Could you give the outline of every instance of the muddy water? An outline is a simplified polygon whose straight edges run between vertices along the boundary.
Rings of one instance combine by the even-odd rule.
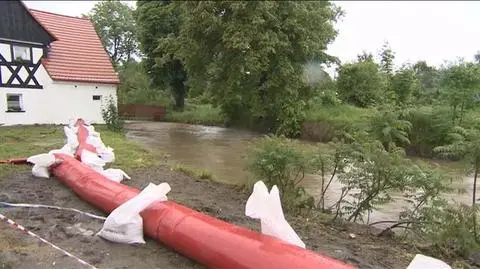
[[[241,130],[176,123],[150,122],[132,122],[127,125],[128,130],[127,137],[142,142],[150,148],[159,152],[168,154],[168,162],[176,163],[195,168],[205,168],[211,171],[217,181],[233,184],[243,183],[252,178],[245,168],[247,160],[245,155],[250,141],[261,134]],[[407,205],[400,194],[392,194],[396,201],[385,205],[370,216],[370,221],[387,220],[395,220],[403,207]],[[459,202],[471,203],[472,184],[473,179],[468,178],[455,182],[454,188],[465,188],[467,192],[463,194],[449,194],[448,197]],[[320,177],[309,174],[304,180],[303,184],[307,191],[317,199],[320,195]],[[326,196],[326,205],[334,203],[339,197],[342,185],[338,182],[333,181]]]

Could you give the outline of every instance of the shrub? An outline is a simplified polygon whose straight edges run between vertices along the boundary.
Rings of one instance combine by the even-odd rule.
[[[314,204],[313,198],[306,194],[305,189],[299,185],[303,179],[306,173],[310,171],[307,155],[302,151],[296,142],[282,137],[265,137],[254,142],[250,149],[249,168],[253,173],[257,181],[262,179],[269,189],[276,184],[281,194],[282,203],[287,210],[295,210],[301,208],[312,208]]]
[[[409,134],[410,145],[406,147],[407,152],[412,155],[423,157],[428,157],[430,158],[434,156],[433,149],[438,146],[444,145],[448,143],[448,134],[454,125],[450,119],[450,112],[448,108],[426,107],[420,107],[406,110],[402,117],[402,118],[410,122],[412,124]]]
[[[384,147],[387,151],[394,147],[400,147],[409,145],[410,143],[408,136],[408,132],[409,132],[412,126],[409,121],[400,119],[399,115],[396,111],[390,110],[383,110],[378,112],[371,118],[370,125],[368,130],[371,135],[375,138],[381,142]]]
[[[114,100],[112,96],[110,96],[105,107],[102,108],[102,116],[108,129],[114,132],[116,132],[120,133],[124,132],[124,121],[121,119],[119,114]]]
[[[436,246],[441,250],[442,254],[449,256],[452,255],[460,255],[466,257],[475,252],[480,250],[479,238],[475,235],[475,230],[478,225],[477,221],[478,217],[478,207],[474,207],[462,204],[450,205],[444,201],[436,206],[426,208],[423,213],[423,224],[419,230]]]

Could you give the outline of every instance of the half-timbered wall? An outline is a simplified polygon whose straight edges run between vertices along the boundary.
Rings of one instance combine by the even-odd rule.
[[[43,86],[39,82],[35,75],[40,67],[44,49],[42,45],[32,44],[17,42],[7,41],[0,39],[0,88],[4,87],[17,88],[43,89]]]

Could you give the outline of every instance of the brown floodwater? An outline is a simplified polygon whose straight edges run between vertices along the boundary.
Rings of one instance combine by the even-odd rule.
[[[240,184],[252,179],[252,175],[246,170],[247,159],[246,155],[250,141],[255,138],[263,136],[261,134],[239,129],[184,124],[180,123],[150,122],[128,122],[127,127],[127,137],[140,142],[159,153],[168,155],[168,162],[181,164],[189,167],[201,169],[205,168],[213,174],[215,180],[230,184]],[[382,206],[371,214],[370,222],[385,220],[396,220],[399,214],[407,204],[400,193],[391,193],[395,201]],[[455,201],[470,204],[471,200],[473,179],[469,177],[452,182],[452,187],[465,189],[465,193],[460,194],[456,193],[445,195]],[[308,193],[316,198],[320,197],[320,177],[315,175],[307,175],[302,183]],[[339,198],[342,186],[339,182],[334,180],[326,194],[326,205],[331,205]]]

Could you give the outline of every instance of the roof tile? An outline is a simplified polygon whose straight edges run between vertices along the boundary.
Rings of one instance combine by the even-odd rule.
[[[55,36],[59,40],[52,42],[47,59],[44,59],[43,64],[53,80],[119,84],[119,79],[114,69],[107,53],[103,47],[99,37],[96,32],[92,23],[87,19],[73,17],[30,9],[31,14],[35,17],[40,24]]]

